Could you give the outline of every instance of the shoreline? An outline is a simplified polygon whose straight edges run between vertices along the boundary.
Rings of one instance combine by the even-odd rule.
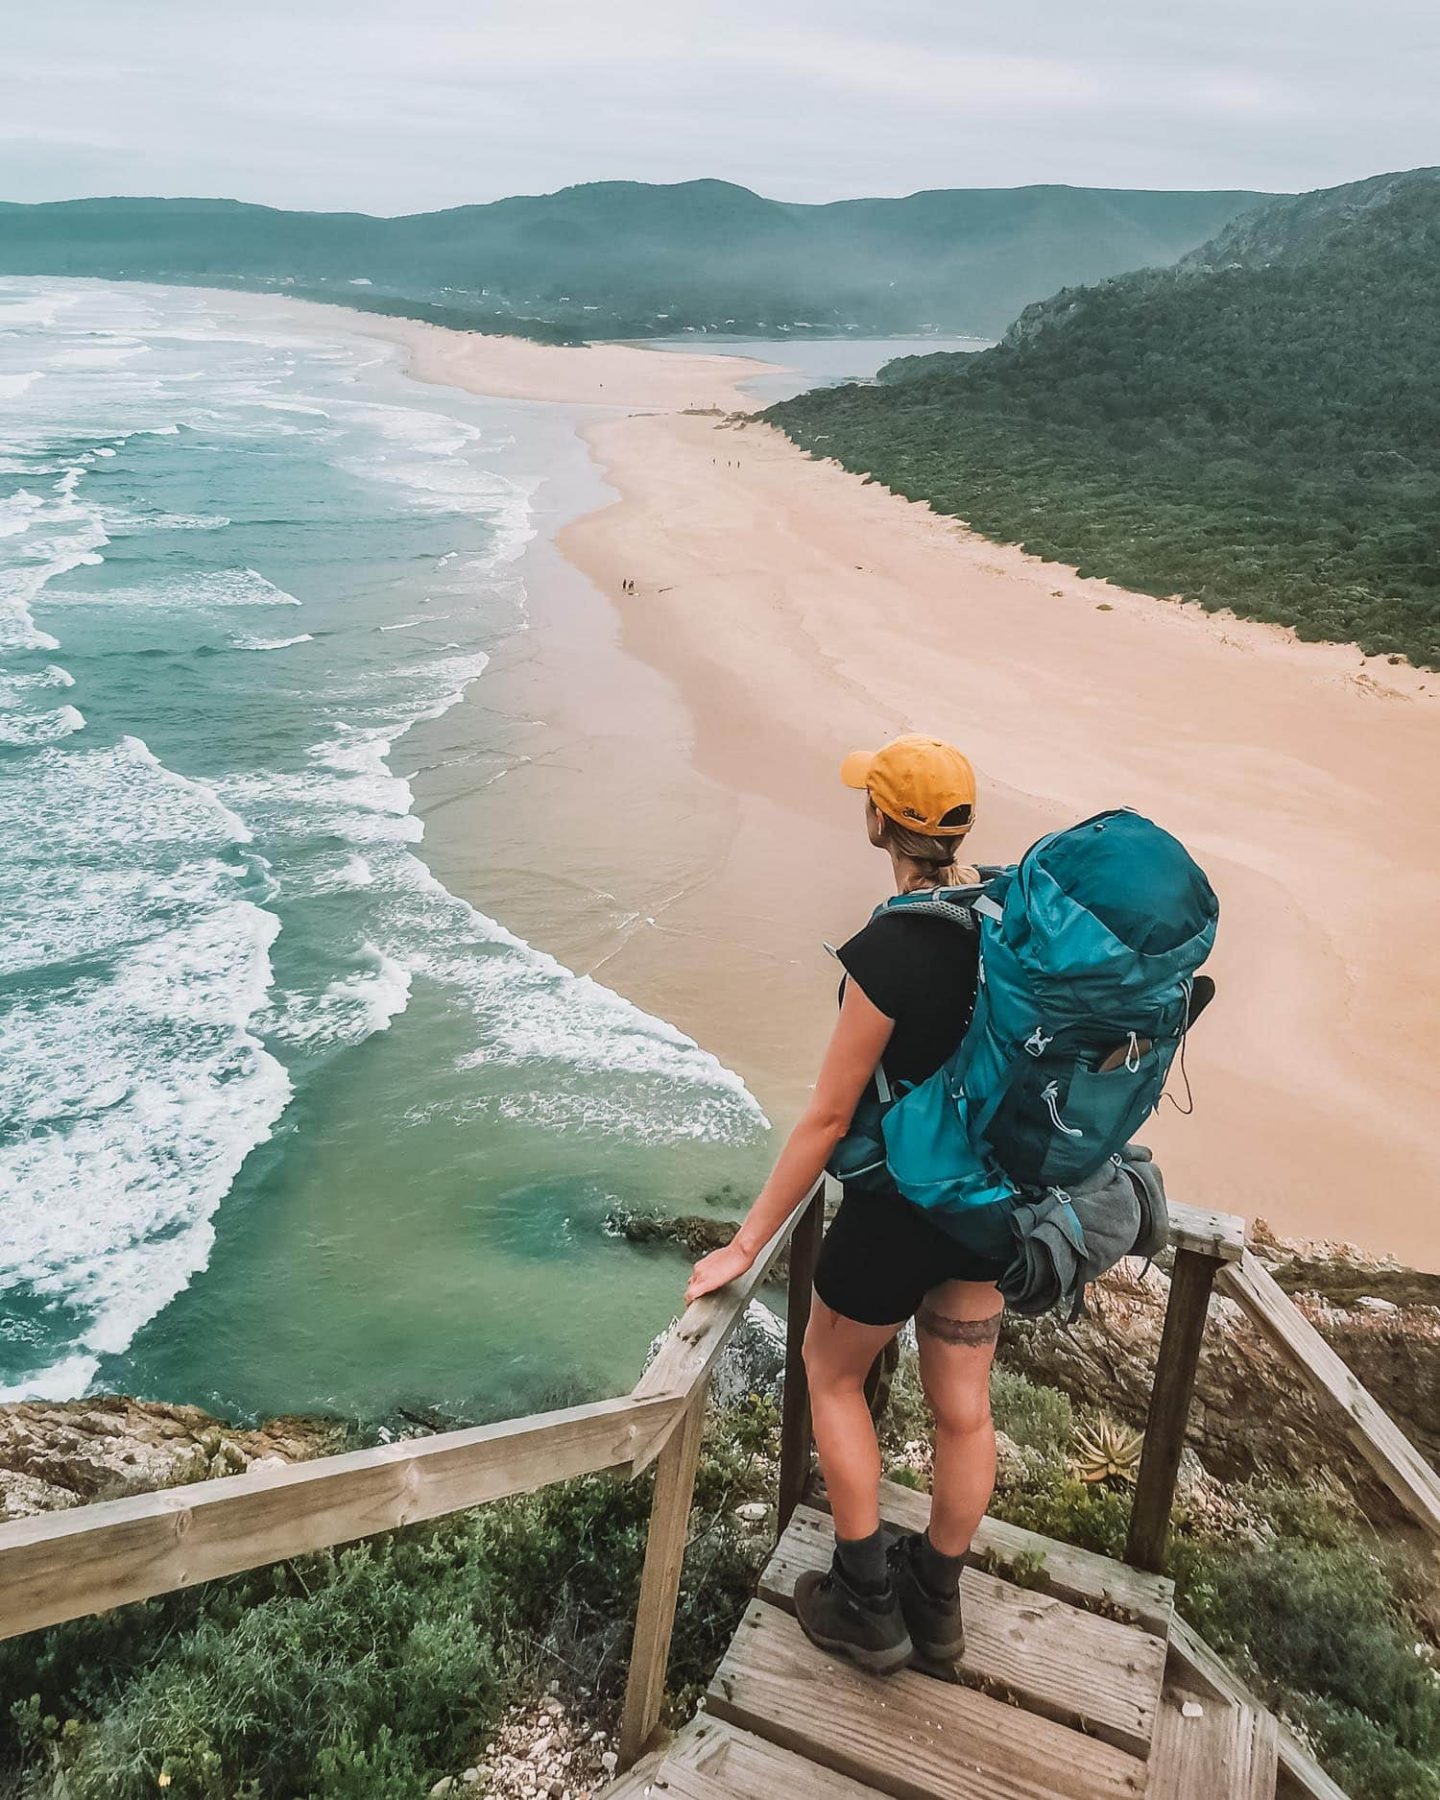
[[[1222,1002],[1189,1048],[1195,1117],[1165,1111],[1149,1131],[1178,1197],[1268,1221],[1287,1235],[1344,1239],[1440,1270],[1440,1223],[1429,1200],[1424,1122],[1440,1101],[1427,1053],[1435,952],[1413,930],[1440,902],[1440,817],[1424,773],[1440,765],[1439,678],[1340,646],[1300,644],[1289,631],[1119,590],[999,544],[798,450],[774,430],[724,416],[752,405],[733,386],[765,365],[611,345],[570,350],[346,313],[347,329],[401,345],[418,380],[572,406],[610,502],[549,523],[568,566],[545,550],[521,689],[543,703],[568,767],[514,769],[485,799],[487,830],[525,829],[558,846],[566,882],[606,898],[601,917],[541,895],[507,924],[686,1032],[741,1074],[781,1129],[801,1107],[830,1023],[833,977],[819,945],[855,930],[885,889],[834,767],[844,750],[921,726],[952,736],[973,754],[983,785],[976,854],[1007,861],[1043,831],[1113,804],[1136,804],[1179,832],[1211,871],[1225,914],[1214,969]],[[468,704],[496,701],[490,675],[450,718],[459,737]]]

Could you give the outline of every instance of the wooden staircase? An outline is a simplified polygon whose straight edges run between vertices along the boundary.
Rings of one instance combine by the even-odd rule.
[[[988,1519],[977,1538],[977,1561],[962,1582],[968,1651],[957,1670],[909,1669],[882,1681],[812,1647],[793,1618],[793,1588],[802,1571],[828,1567],[834,1539],[820,1493],[793,1514],[709,1690],[705,1710],[665,1752],[611,1792],[620,1800],[648,1794],[694,1800],[819,1800],[1167,1800],[1275,1800],[1277,1761],[1274,1720],[1258,1709],[1166,1682],[1173,1588],[1165,1580]],[[891,1526],[918,1530],[926,1520],[928,1497],[886,1483],[881,1512]]]

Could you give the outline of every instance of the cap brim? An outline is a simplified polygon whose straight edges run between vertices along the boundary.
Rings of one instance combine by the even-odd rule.
[[[855,751],[845,757],[840,767],[840,776],[843,784],[852,789],[863,790],[867,788],[874,761],[874,752]]]

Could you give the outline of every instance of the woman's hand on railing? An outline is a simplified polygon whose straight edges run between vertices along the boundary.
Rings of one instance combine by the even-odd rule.
[[[747,1248],[737,1236],[728,1244],[707,1254],[695,1263],[684,1296],[687,1305],[707,1294],[721,1289],[747,1272],[755,1260],[755,1252]]]

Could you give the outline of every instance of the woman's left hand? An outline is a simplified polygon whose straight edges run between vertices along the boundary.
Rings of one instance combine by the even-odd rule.
[[[710,1253],[695,1263],[684,1296],[687,1305],[704,1295],[724,1287],[744,1274],[752,1265],[755,1256],[740,1245],[737,1239]]]

